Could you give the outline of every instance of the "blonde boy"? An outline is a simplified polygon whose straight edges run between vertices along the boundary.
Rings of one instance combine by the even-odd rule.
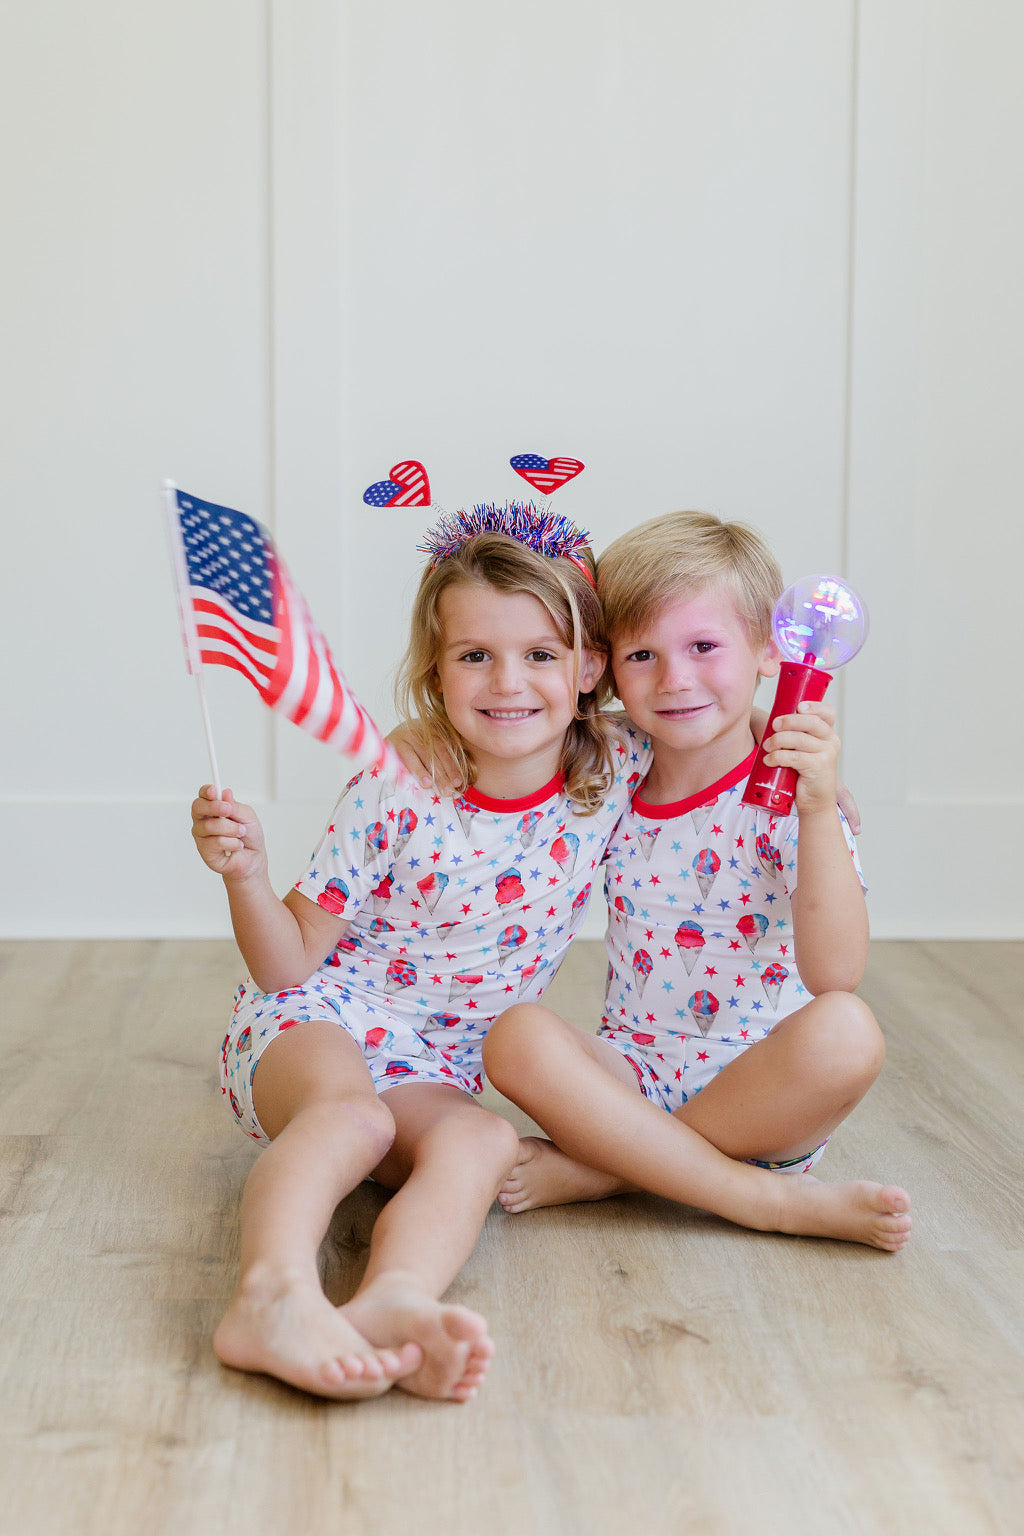
[[[853,839],[836,805],[838,742],[830,706],[815,703],[770,723],[768,763],[797,771],[796,814],[781,819],[740,802],[754,752],[749,715],[757,682],[779,671],[769,620],[783,583],[777,562],[755,530],[692,511],[654,519],[617,540],[599,561],[598,578],[610,641],[614,687],[639,733],[653,746],[653,763],[613,838],[606,858],[609,982],[599,1036],[573,1029],[542,1004],[515,1006],[495,1022],[485,1046],[485,1067],[494,1084],[529,1113],[553,1140],[528,1138],[499,1198],[509,1212],[639,1188],[715,1210],[715,1192],[694,1187],[692,1130],[735,1160],[798,1174],[778,1183],[779,1203],[764,1226],[843,1237],[895,1252],[910,1236],[909,1196],[896,1186],[821,1183],[809,1175],[833,1132],[872,1084],[884,1061],[884,1040],[870,1011],[856,996],[868,951],[868,923]]]

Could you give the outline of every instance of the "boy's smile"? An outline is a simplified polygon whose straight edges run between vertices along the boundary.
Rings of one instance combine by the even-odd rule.
[[[775,675],[780,664],[773,645],[757,649],[736,610],[736,598],[727,586],[716,585],[664,606],[637,634],[612,639],[612,660],[617,693],[631,718],[653,740],[656,757],[644,799],[667,804],[715,782],[746,757],[754,744],[748,720],[758,677]]]

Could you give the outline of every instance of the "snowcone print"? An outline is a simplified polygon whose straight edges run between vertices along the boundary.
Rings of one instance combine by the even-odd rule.
[[[448,999],[449,1003],[453,1002],[457,996],[464,995],[483,982],[483,977],[482,973],[455,973],[452,979]]]
[[[504,906],[520,900],[525,894],[519,870],[515,868],[510,868],[495,878],[496,899],[499,906]]]
[[[571,914],[574,919],[582,916],[586,909],[590,898],[592,887],[589,881],[575,897],[572,903]]]
[[[251,1027],[246,1027],[240,1034],[235,1045],[236,1054],[239,1056],[249,1051],[251,1047]]]
[[[394,925],[391,925],[384,917],[375,917],[369,925],[368,933],[375,938],[379,938],[388,933],[392,933],[396,931]]]
[[[440,1012],[429,1015],[425,1022],[424,1032],[443,1029],[450,1030],[456,1027],[460,1021],[460,1016],[444,1012]]]
[[[550,847],[550,855],[560,867],[565,877],[572,877],[579,851],[579,839],[574,833],[566,833],[555,838]]]
[[[388,965],[386,975],[385,992],[394,993],[402,991],[416,983],[417,973],[413,964],[404,958],[395,957]]]
[[[548,959],[539,957],[534,962],[524,967],[520,975],[519,995],[549,966]]]
[[[709,991],[702,989],[695,992],[688,1003],[691,1013],[702,1034],[706,1036],[713,1024],[719,1010],[719,1000]]]
[[[641,948],[634,953],[632,965],[638,996],[642,996],[644,989],[653,969],[653,964],[650,954]]]
[[[688,974],[692,973],[693,968],[705,945],[704,930],[698,923],[688,920],[681,923],[676,932],[674,938],[679,954]]]
[[[764,971],[761,977],[763,988],[773,1010],[777,1010],[780,993],[789,975],[789,970],[780,963],[775,962]]]
[[[417,888],[421,894],[429,912],[433,913],[448,883],[448,877],[445,873],[435,870],[417,881]]]
[[[383,1027],[375,1027],[367,1031],[364,1040],[364,1050],[371,1055],[390,1048],[394,1041],[393,1032]]]
[[[371,893],[374,911],[378,913],[382,913],[390,901],[393,882],[393,875],[389,871]]]
[[[418,818],[414,810],[409,807],[405,807],[399,812],[396,835],[393,847],[393,855],[397,858],[407,843],[418,823]]]
[[[349,894],[349,890],[345,882],[337,878],[331,878],[325,888],[317,897],[317,905],[329,912],[339,915],[343,913]]]
[[[692,823],[695,832],[699,834],[717,803],[717,797],[704,805],[694,808],[690,813]]]
[[[378,821],[366,828],[363,861],[364,867],[376,857],[379,853],[387,850],[388,846],[387,828],[382,822]]]
[[[470,833],[473,819],[477,812],[477,808],[466,796],[460,796],[453,801],[455,810],[464,833],[468,837]]]
[[[620,921],[626,917],[633,916],[635,911],[634,905],[628,896],[622,895],[618,895],[614,898],[613,905],[613,912]]]
[[[361,770],[351,778],[346,784],[342,793],[343,797],[362,780],[365,770]]]
[[[752,954],[755,950],[757,945],[764,937],[768,928],[768,918],[762,914],[745,914],[737,921],[736,928],[744,939]]]
[[[720,868],[720,858],[712,848],[704,848],[697,854],[692,863],[702,895],[706,899]]]
[[[755,844],[755,853],[762,868],[771,879],[775,879],[777,875],[782,872],[782,863],[778,849],[773,845],[768,833],[762,833],[757,836]]]
[[[528,849],[534,842],[539,825],[543,818],[543,814],[537,810],[532,810],[525,813],[517,823],[517,830],[519,834],[521,845],[524,850]]]
[[[437,937],[442,940],[446,940],[451,932],[459,924],[456,922],[445,922],[438,925],[436,929]]]
[[[519,924],[507,926],[498,936],[498,952],[503,962],[508,955],[518,949],[526,942],[527,934],[526,928]]]
[[[656,841],[662,829],[661,826],[650,828],[642,828],[638,834],[638,841],[645,859],[649,862]]]
[[[629,797],[631,798],[639,786],[641,781],[641,776],[639,772],[633,772],[628,777],[626,783]]]

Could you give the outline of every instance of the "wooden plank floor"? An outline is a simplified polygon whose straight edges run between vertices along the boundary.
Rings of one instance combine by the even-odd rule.
[[[1024,1531],[1024,1247],[1022,1239],[1023,944],[876,944],[863,993],[885,1023],[890,1055],[881,1081],[835,1140],[821,1170],[829,1179],[863,1174],[903,1182],[915,1196],[916,1235],[897,1258],[837,1243],[749,1234],[706,1215],[641,1196],[508,1218],[495,1206],[473,1259],[450,1294],[487,1314],[499,1349],[486,1388],[472,1405],[429,1404],[398,1393],[358,1406],[319,1403],[281,1385],[221,1369],[208,1343],[234,1279],[237,1197],[254,1153],[224,1113],[215,1084],[215,1058],[238,967],[229,943],[121,942],[0,944],[4,1047],[0,1097],[0,1411],[3,1434],[0,1528],[7,1536],[149,1536],[230,1533],[456,1536],[790,1536],[803,1533],[1019,1533]],[[365,1185],[339,1208],[325,1262],[339,1300],[358,1272],[381,1193]],[[578,945],[550,994],[579,1022],[596,1019],[604,967],[599,945]]]

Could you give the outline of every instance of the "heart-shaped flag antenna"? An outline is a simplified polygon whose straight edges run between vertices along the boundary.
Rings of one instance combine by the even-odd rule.
[[[400,461],[390,469],[388,479],[375,483],[367,488],[363,495],[363,500],[366,504],[377,507],[429,506],[431,502],[429,481],[424,465],[417,460]]]
[[[583,462],[573,458],[559,457],[550,460],[535,454],[519,454],[510,459],[510,466],[534,488],[545,495],[549,495],[580,473],[585,467]]]

